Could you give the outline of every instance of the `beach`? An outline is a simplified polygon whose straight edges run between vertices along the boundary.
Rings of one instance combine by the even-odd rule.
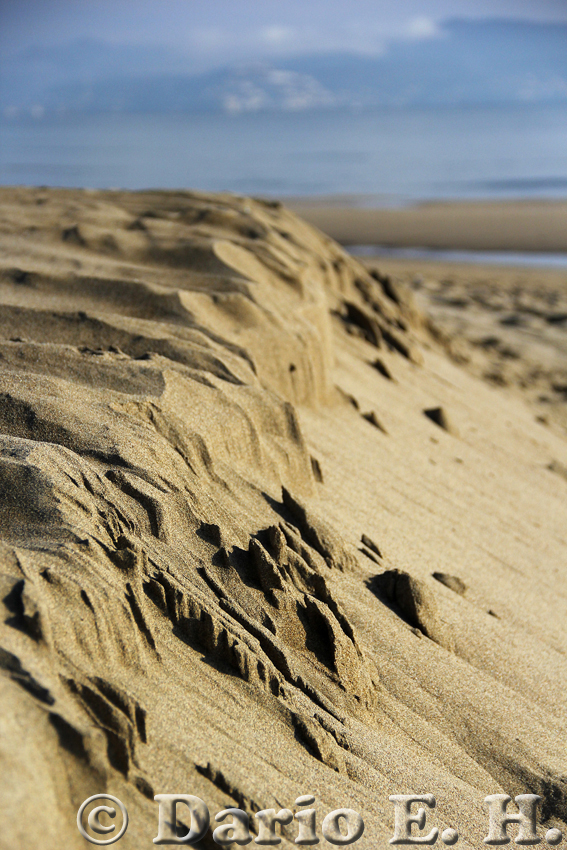
[[[413,293],[416,305],[428,317],[427,324],[434,338],[444,346],[451,357],[472,373],[504,391],[523,397],[543,422],[553,421],[567,429],[567,270],[498,264],[466,263],[363,257],[366,268],[379,268]]]
[[[435,202],[411,205],[398,209],[373,209],[362,206],[364,198],[334,196],[330,198],[292,199],[290,207],[352,250],[365,267],[383,272],[412,294],[418,307],[427,318],[432,335],[468,370],[492,384],[523,396],[545,422],[551,419],[566,427],[567,395],[567,203],[563,201],[533,201]],[[565,256],[565,267],[550,268],[549,255]],[[450,258],[453,251],[467,256],[467,262],[443,259],[443,252]],[[490,252],[498,252],[498,263],[490,263]]]
[[[122,848],[149,847],[158,830],[158,794],[191,794],[205,802],[211,814],[237,807],[250,817],[251,837],[258,835],[258,811],[289,809],[280,847],[295,848],[302,795],[314,796],[318,833],[328,812],[351,808],[365,820],[356,848],[386,847],[395,832],[391,794],[434,794],[424,829],[457,830],[460,850],[481,847],[488,830],[486,795],[539,794],[538,833],[567,825],[567,595],[565,591],[567,466],[565,399],[567,285],[565,272],[351,256],[339,243],[526,251],[565,251],[564,203],[428,205],[387,211],[302,208],[306,222],[276,200],[186,191],[114,191],[2,187],[0,191],[0,553],[3,614],[0,624],[3,737],[2,847],[84,848],[76,823],[79,805],[94,793],[114,794],[130,812]],[[186,835],[192,818],[181,805],[169,834]],[[199,846],[217,847],[208,829]]]
[[[362,208],[353,204],[345,205],[337,195],[330,204],[326,198],[295,198],[288,201],[288,206],[314,225],[341,243],[351,245],[377,245],[401,248],[455,249],[477,251],[490,251],[567,253],[567,202],[563,200],[540,200],[440,201],[409,204],[399,208],[385,209]]]

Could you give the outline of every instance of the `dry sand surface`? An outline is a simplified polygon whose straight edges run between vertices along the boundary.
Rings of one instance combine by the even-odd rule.
[[[326,197],[318,201],[312,198],[294,199],[289,202],[290,207],[310,222],[343,244],[363,244],[402,247],[410,246],[437,249],[448,249],[538,252],[567,252],[567,201],[512,201],[428,202],[397,209],[368,209],[342,204],[339,196],[331,204]]]
[[[333,242],[277,205],[220,195],[1,189],[0,194],[0,552],[3,614],[0,628],[2,708],[0,846],[12,850],[86,847],[76,828],[76,808],[90,795],[108,791],[127,804],[131,825],[118,847],[148,848],[157,832],[157,793],[197,794],[214,813],[229,805],[249,812],[293,805],[298,794],[315,794],[319,823],[329,810],[348,806],[362,813],[367,827],[356,848],[387,847],[394,830],[390,794],[431,792],[438,800],[430,824],[459,829],[459,848],[480,848],[488,826],[482,798],[495,792],[542,794],[540,831],[567,823],[567,440],[560,426],[539,421],[526,401],[484,381],[447,356],[447,340],[433,332],[394,277],[368,271]],[[284,826],[283,848],[295,846],[296,826]],[[214,849],[210,831],[201,846]]]
[[[567,269],[521,268],[378,258],[364,258],[365,266],[388,274],[396,284],[413,291],[417,306],[429,317],[428,328],[438,342],[442,344],[454,361],[465,365],[469,371],[494,385],[509,389],[529,401],[540,421],[558,423],[567,431]]]

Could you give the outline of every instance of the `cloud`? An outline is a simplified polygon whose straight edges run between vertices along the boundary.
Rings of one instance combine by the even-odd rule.
[[[442,32],[436,21],[426,16],[417,16],[410,20],[405,29],[405,36],[411,39],[422,40],[433,38],[440,36]]]
[[[261,32],[261,37],[264,42],[273,45],[280,45],[289,41],[293,38],[294,32],[292,28],[280,25],[272,25],[264,28]]]
[[[336,97],[311,75],[259,65],[255,67],[243,68],[233,71],[215,93],[226,111],[232,114],[255,112],[262,110],[279,110],[294,112],[318,108],[327,108],[337,105]]]

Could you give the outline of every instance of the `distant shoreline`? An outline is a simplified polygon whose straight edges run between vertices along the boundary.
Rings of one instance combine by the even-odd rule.
[[[367,208],[353,205],[356,196],[345,196],[344,203],[338,196],[331,196],[325,203],[325,198],[291,198],[283,200],[287,206],[343,245],[446,250],[563,254],[567,253],[567,200],[519,200],[501,201],[482,200],[421,202],[402,207]]]
[[[387,260],[400,263],[441,264],[451,264],[495,267],[511,267],[531,269],[542,269],[567,270],[567,253],[520,252],[514,251],[471,251],[456,249],[404,248],[391,248],[378,245],[344,245],[348,252],[363,261],[370,259]]]

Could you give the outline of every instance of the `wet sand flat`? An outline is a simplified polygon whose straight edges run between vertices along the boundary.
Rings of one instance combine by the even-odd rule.
[[[429,202],[417,204],[397,209],[367,209],[350,205],[341,205],[340,197],[328,204],[324,198],[317,199],[290,199],[289,206],[308,221],[343,244],[492,251],[551,252],[567,253],[567,202],[550,200]]]

